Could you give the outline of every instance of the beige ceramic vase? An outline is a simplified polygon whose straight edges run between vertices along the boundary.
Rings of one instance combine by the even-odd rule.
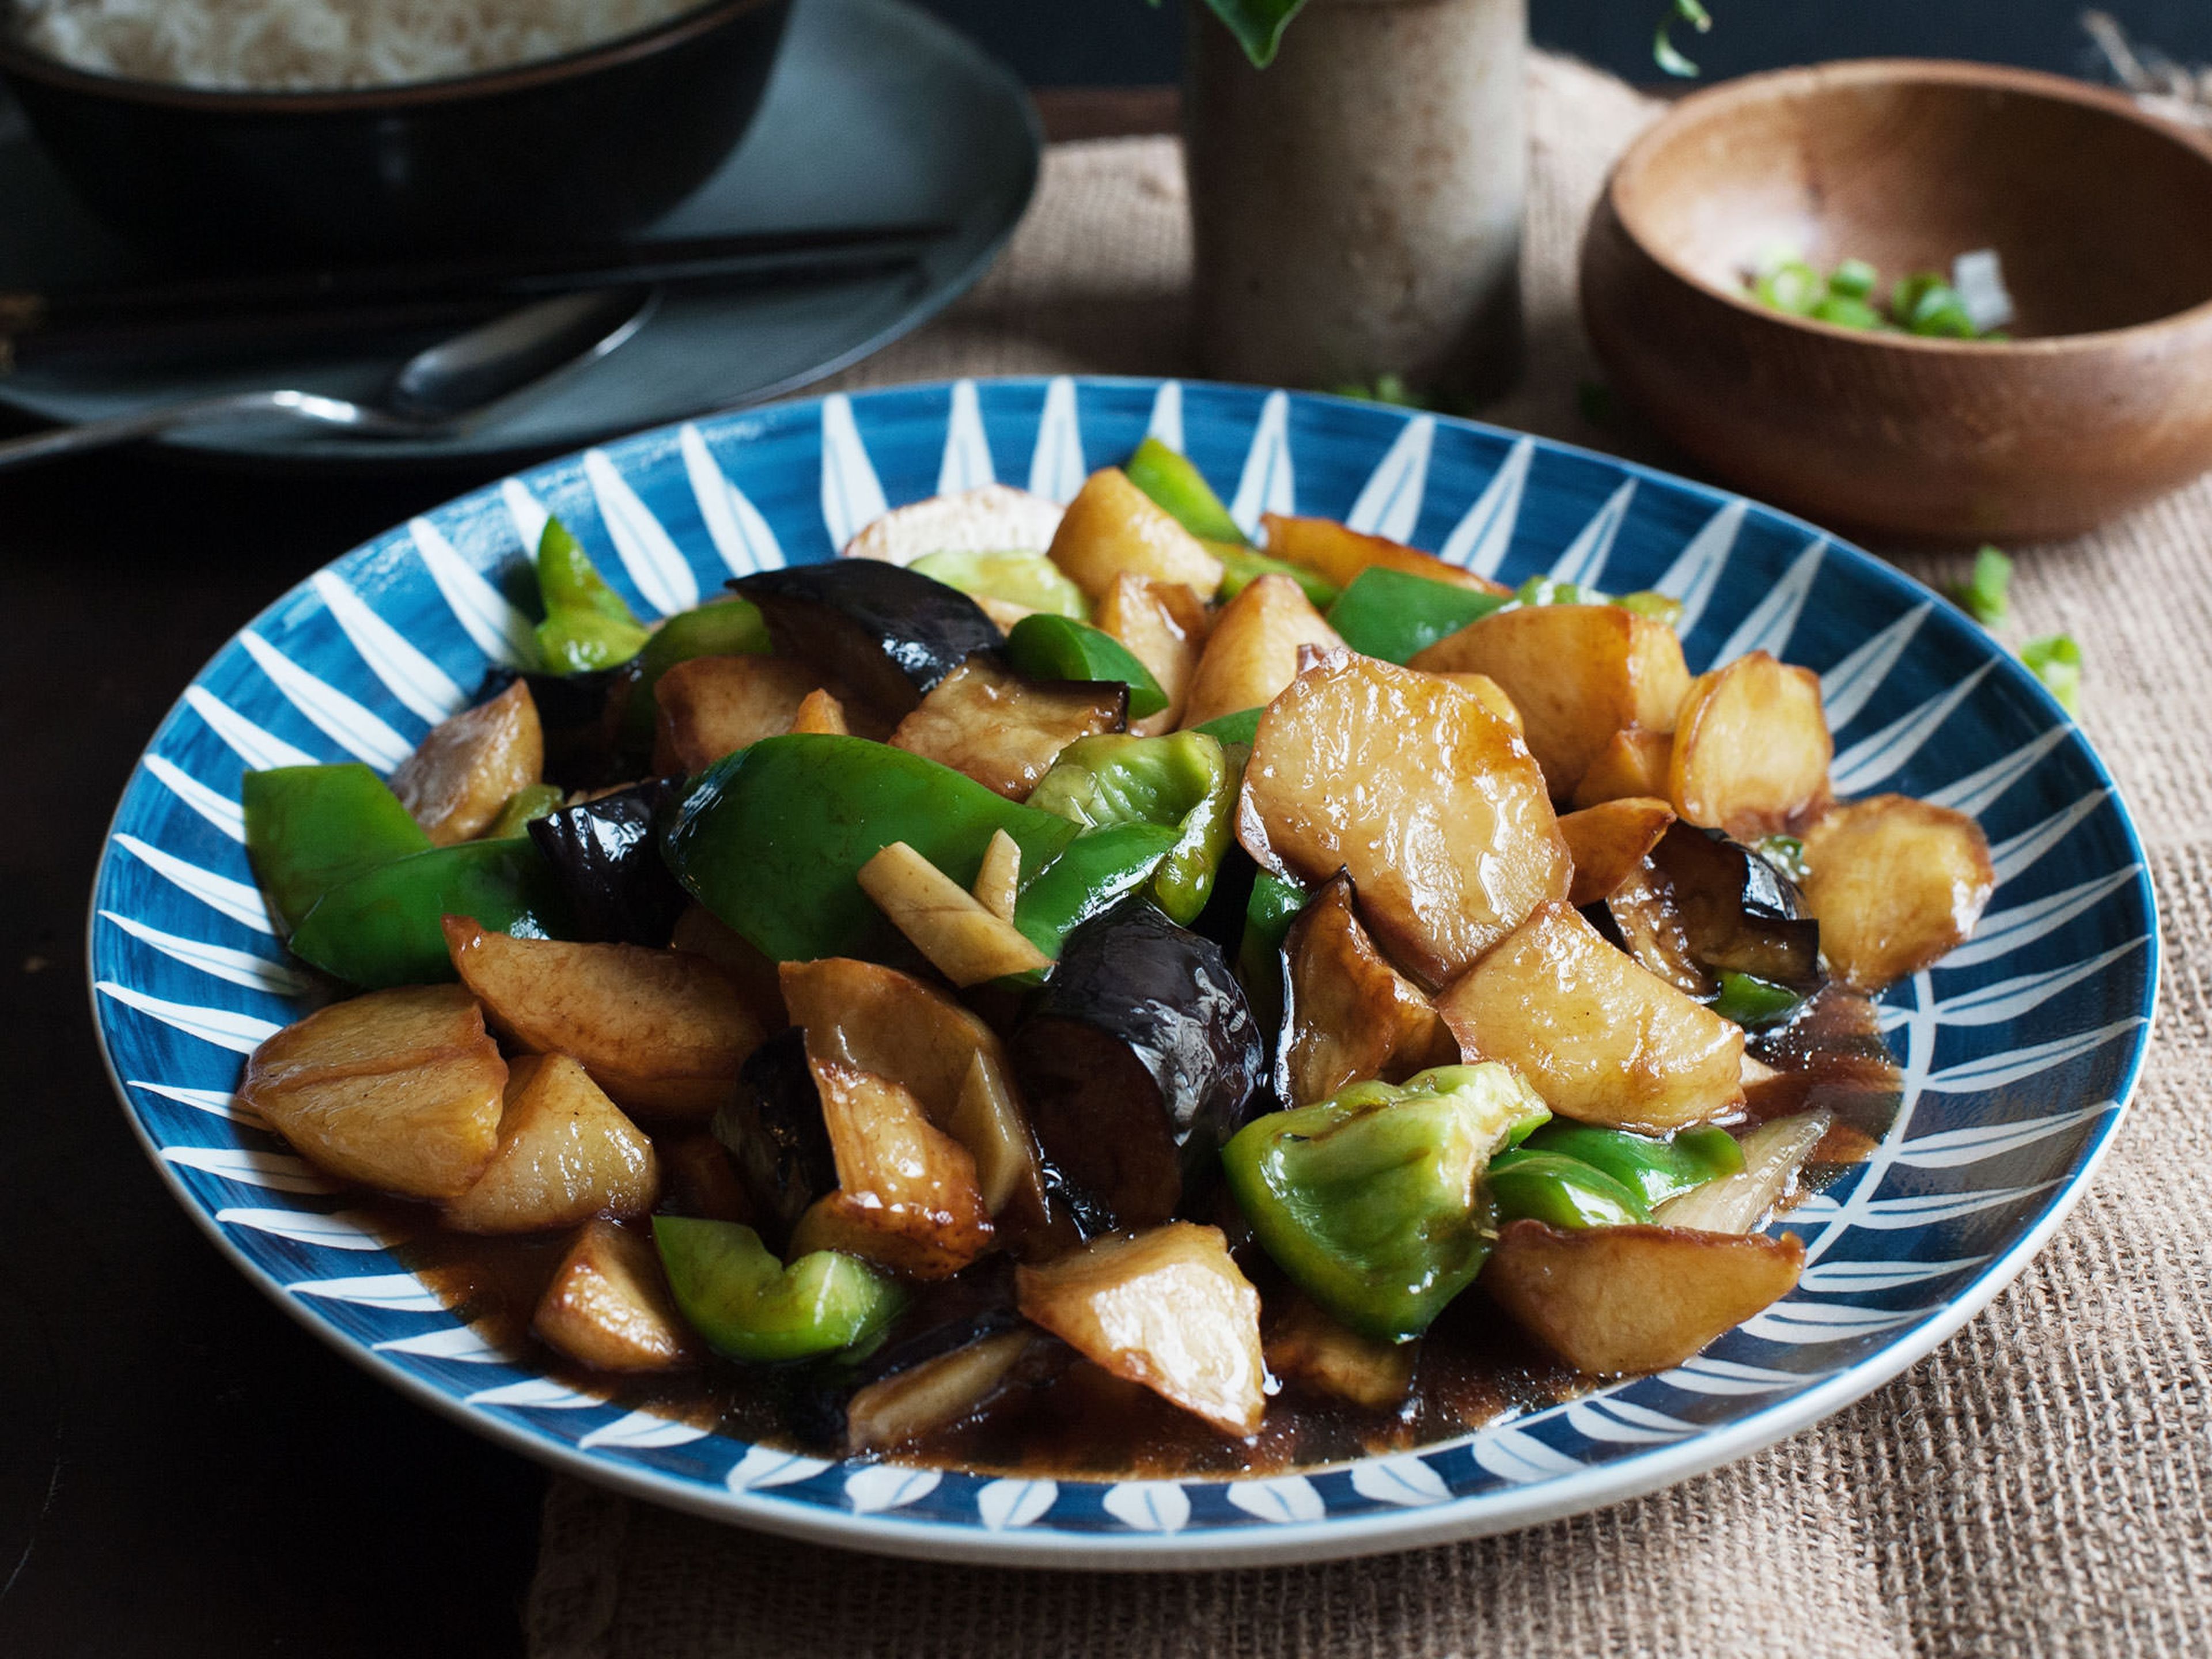
[[[1519,253],[1528,172],[1522,83],[1526,0],[1312,0],[1289,26],[1274,63],[1255,70],[1211,12],[1194,3],[1183,114],[1195,242],[1196,353],[1206,374],[1223,379],[1323,388],[1396,374],[1415,388],[1478,396],[1504,389],[1519,365]]]

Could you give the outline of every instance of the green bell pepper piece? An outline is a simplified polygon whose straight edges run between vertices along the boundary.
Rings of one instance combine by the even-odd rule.
[[[536,556],[538,581],[546,615],[534,631],[542,668],[551,672],[577,672],[613,667],[635,657],[648,641],[648,631],[622,599],[597,572],[574,536],[557,519],[548,518]]]
[[[1711,1006],[1714,1012],[1748,1030],[1758,1030],[1788,1020],[1806,1000],[1802,995],[1789,988],[1730,969],[1720,972],[1721,990]]]
[[[1068,818],[1087,830],[1134,822],[1175,830],[1175,842],[1158,871],[1154,893],[1162,908],[1180,925],[1188,926],[1205,908],[1229,842],[1236,791],[1221,744],[1200,732],[1186,732],[1146,738],[1116,733],[1079,739],[1066,747],[1029,797],[1028,805]]]
[[[1263,1030],[1274,1030],[1281,1017],[1282,977],[1280,953],[1285,936],[1313,893],[1297,881],[1262,870],[1256,874],[1246,905],[1246,918],[1237,957],[1237,972]]]
[[[1646,1209],[1717,1179],[1741,1172],[1745,1164],[1739,1143],[1726,1130],[1709,1126],[1684,1129],[1668,1139],[1556,1121],[1536,1132],[1525,1145],[1526,1152],[1568,1158],[1592,1169],[1632,1193]]]
[[[1533,1090],[1512,1068],[1494,1063],[1434,1068],[1397,1085],[1372,1082],[1354,1085],[1321,1103],[1255,1120],[1230,1140],[1222,1155],[1231,1190],[1262,1247],[1287,1276],[1338,1321],[1376,1340],[1402,1342],[1419,1336],[1480,1271],[1496,1233],[1493,1200],[1480,1175],[1495,1152],[1549,1115]]]
[[[662,1215],[653,1218],[654,1240],[678,1310],[715,1352],[732,1359],[755,1363],[799,1360],[850,1350],[878,1336],[905,1300],[897,1283],[857,1257],[826,1250],[816,1250],[786,1267],[749,1227],[729,1222]]]
[[[1008,659],[1018,672],[1033,679],[1118,682],[1128,686],[1128,718],[1139,720],[1167,707],[1167,696],[1146,666],[1112,635],[1064,616],[1039,613],[1020,618],[1008,635],[1006,649]]]
[[[1185,457],[1151,435],[1145,437],[1122,468],[1131,483],[1198,538],[1239,546],[1249,541],[1197,467]]]
[[[1243,544],[1209,540],[1204,544],[1224,564],[1224,579],[1217,597],[1224,601],[1232,599],[1263,574],[1286,575],[1297,584],[1310,603],[1324,612],[1340,599],[1341,589],[1312,570],[1258,552]]]
[[[1640,591],[1620,596],[1613,601],[1617,605],[1671,629],[1677,628],[1685,608],[1682,601],[1672,596],[1652,591]]]
[[[1371,567],[1360,572],[1328,612],[1328,620],[1354,652],[1402,665],[1423,649],[1505,605],[1507,597],[1478,592],[1381,567]]]
[[[927,555],[912,562],[911,569],[975,597],[994,599],[1021,605],[1040,612],[1085,622],[1091,613],[1085,594],[1042,552],[948,550]]]
[[[511,839],[526,835],[528,823],[559,810],[567,798],[566,792],[551,784],[526,786],[511,795],[480,838],[487,840]]]
[[[1240,745],[1248,751],[1255,742],[1257,725],[1265,710],[1261,706],[1221,716],[1191,729],[1214,738],[1226,750]]]
[[[1067,934],[1079,925],[1155,881],[1182,839],[1178,828],[1142,822],[1122,822],[1079,835],[1018,893],[1013,919],[1014,927],[1047,957],[1057,960]]]
[[[471,842],[423,852],[366,872],[328,892],[306,916],[289,942],[295,954],[334,976],[366,988],[444,981],[455,978],[441,923],[446,915],[471,915],[488,929],[527,938],[557,938],[568,929],[565,906],[557,881],[529,838]]]
[[[1077,826],[1063,817],[1013,803],[946,766],[865,738],[819,733],[769,737],[719,761],[698,779],[664,836],[664,854],[678,878],[703,905],[775,961],[837,956],[870,956],[893,940],[889,926],[857,884],[860,867],[884,847],[902,840],[963,886],[971,885],[994,832],[1003,828],[1020,847],[1024,869],[1041,871],[1076,837]]]
[[[385,783],[364,764],[353,763],[247,771],[241,782],[247,857],[281,927],[295,931],[325,894],[371,869],[431,849],[429,837]]]
[[[1650,1209],[1637,1194],[1609,1175],[1577,1158],[1526,1148],[1504,1151],[1492,1159],[1486,1177],[1496,1205],[1498,1224],[1525,1218],[1569,1230],[1650,1223]]]

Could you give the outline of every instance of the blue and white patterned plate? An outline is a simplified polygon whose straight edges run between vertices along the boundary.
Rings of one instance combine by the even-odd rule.
[[[161,725],[120,803],[97,878],[90,941],[97,1024],[127,1112],[182,1204],[248,1275],[310,1329],[417,1398],[512,1447],[614,1487],[744,1524],[880,1551],[1001,1563],[1189,1567],[1328,1558],[1509,1528],[1637,1494],[1743,1455],[1837,1410],[1931,1350],[2010,1280],[2082,1191],[2136,1080],[2154,1012],[2158,952],[2154,902],[2138,839],[2104,765],[2038,683],[1956,611],[1872,557],[1760,505],[1607,458],[1471,423],[1319,397],[1193,384],[1057,379],[914,387],[772,408],[649,433],[529,471],[396,529],[313,576],[256,618],[204,668]],[[1882,1018],[1905,1075],[1896,1127],[1862,1170],[1788,1218],[1808,1248],[1801,1288],[1683,1367],[1407,1453],[1273,1479],[1053,1483],[801,1457],[611,1407],[488,1346],[398,1264],[370,1224],[233,1097],[244,1054],[296,1013],[296,985],[244,859],[238,785],[246,768],[356,757],[387,769],[528,635],[509,599],[547,512],[558,513],[641,612],[690,606],[732,573],[824,556],[884,507],[1000,478],[1066,501],[1091,468],[1121,460],[1148,429],[1188,451],[1250,526],[1266,509],[1340,517],[1510,580],[1531,573],[1679,596],[1693,669],[1761,647],[1821,672],[1843,794],[1901,790],[1969,811],[1987,829],[2002,885],[1975,939],[1886,998]]]

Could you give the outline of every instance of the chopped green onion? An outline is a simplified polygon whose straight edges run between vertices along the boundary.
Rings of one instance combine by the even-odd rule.
[[[1813,266],[1800,260],[1780,264],[1758,278],[1754,290],[1757,297],[1769,307],[1799,315],[1809,315],[1826,296],[1826,283]]]
[[[1879,273],[1875,266],[1862,259],[1848,258],[1838,265],[1828,279],[1828,289],[1832,295],[1865,301],[1869,301],[1879,283]]]
[[[1685,607],[1681,600],[1670,595],[1653,591],[1640,591],[1620,596],[1613,602],[1619,606],[1672,629],[1678,625]]]
[[[1984,628],[1995,628],[2008,615],[2008,585],[2014,562],[1995,546],[1984,545],[1978,551],[1971,575],[1966,581],[1952,586],[1948,596]]]
[[[1431,401],[1410,387],[1401,375],[1395,373],[1383,373],[1370,384],[1346,383],[1330,387],[1334,395],[1403,407],[1429,408]]]
[[[2069,635],[2060,634],[2029,641],[2020,649],[2021,660],[2033,672],[2069,714],[2078,714],[2084,658],[2080,645]]]
[[[1881,330],[1886,322],[1882,315],[1863,299],[1832,292],[1814,304],[1808,314],[1814,319],[1834,325],[1869,331]]]
[[[1711,18],[1699,0],[1674,0],[1673,10],[1658,23],[1654,43],[1654,61],[1665,73],[1683,78],[1695,78],[1700,72],[1697,65],[1685,57],[1673,43],[1669,32],[1672,23],[1678,20],[1687,21],[1701,34],[1711,28]]]
[[[1794,882],[1802,884],[1807,879],[1808,870],[1804,860],[1803,842],[1799,837],[1774,834],[1755,842],[1754,849],[1765,860]]]

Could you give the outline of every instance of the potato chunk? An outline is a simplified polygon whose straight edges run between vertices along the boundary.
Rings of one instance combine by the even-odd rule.
[[[1765,652],[1755,652],[1698,678],[1684,699],[1674,736],[1668,792],[1680,816],[1696,825],[1720,830],[1744,842],[1781,830],[1826,797],[1833,742],[1826,723],[1819,678],[1808,670],[1781,663]]]
[[[949,551],[988,552],[1013,550],[1041,552],[1050,544],[1063,514],[1057,504],[1028,491],[994,483],[962,492],[932,496],[891,510],[868,523],[842,550],[842,556],[871,558],[906,566],[930,554]]]
[[[1741,1101],[1742,1030],[1682,994],[1609,945],[1570,903],[1557,901],[1540,907],[1523,927],[1442,994],[1438,1009],[1467,1054],[1507,1062],[1520,1070],[1554,1113],[1582,1121],[1660,1133],[1711,1119]]]
[[[658,708],[653,767],[656,772],[697,773],[726,756],[763,738],[792,732],[800,710],[823,684],[820,674],[803,663],[767,655],[706,656],[677,663],[662,675],[653,691]]]
[[[337,1176],[412,1198],[447,1199],[465,1190],[495,1155],[507,1071],[475,1000],[463,987],[404,987],[378,991],[319,1010],[270,1036],[250,1058],[238,1093],[306,1158]]]
[[[948,1278],[975,1260],[993,1243],[994,1230],[978,1187],[975,1162],[961,1143],[935,1127],[912,1092],[890,1079],[835,1061],[811,1058],[840,1186],[810,1209],[795,1227],[788,1255],[793,1259],[823,1247],[856,1254],[917,1279]]]
[[[1577,906],[1597,902],[1611,896],[1630,880],[1674,820],[1675,814],[1667,800],[1650,798],[1626,798],[1607,801],[1562,816],[1558,822],[1574,863],[1574,884],[1568,898]]]
[[[1796,1287],[1802,1271],[1804,1249],[1797,1237],[1707,1233],[1639,1224],[1568,1231],[1525,1219],[1508,1224],[1481,1275],[1480,1284],[1516,1322],[1577,1370],[1595,1376],[1647,1374],[1680,1364],[1727,1331],[1754,1316]]]
[[[1410,665],[1430,672],[1482,672],[1498,683],[1521,713],[1528,741],[1555,797],[1569,798],[1617,732],[1627,728],[1670,732],[1691,679],[1674,630],[1651,619],[1609,605],[1571,605],[1508,610],[1483,617],[1417,653]]]
[[[1293,1297],[1287,1310],[1273,1321],[1265,1340],[1265,1358],[1273,1373],[1370,1409],[1395,1410],[1409,1393],[1419,1345],[1385,1343],[1350,1330],[1303,1295]]]
[[[541,721],[526,684],[519,679],[492,700],[453,716],[434,727],[389,780],[392,790],[436,846],[450,845],[477,836],[492,823],[504,803],[518,790],[541,782],[544,751]]]
[[[698,1346],[676,1307],[654,1247],[648,1238],[599,1219],[586,1224],[556,1271],[535,1311],[532,1328],[537,1336],[568,1357],[599,1370],[617,1372],[650,1372],[679,1369],[697,1362]]]
[[[825,688],[809,692],[795,711],[790,730],[797,734],[851,735],[842,703]]]
[[[1340,588],[1346,586],[1364,569],[1378,567],[1480,592],[1504,593],[1508,589],[1469,570],[1389,539],[1354,531],[1341,523],[1329,520],[1267,514],[1263,517],[1264,544],[1268,555],[1312,571]]]
[[[1181,720],[1184,729],[1272,702],[1297,677],[1301,647],[1341,649],[1344,643],[1290,577],[1270,573],[1252,581],[1218,615],[1192,680]]]
[[[1576,808],[1586,808],[1620,798],[1670,798],[1670,766],[1674,744],[1672,734],[1638,730],[1626,730],[1616,733],[1592,763],[1571,797]]]
[[[1099,681],[1035,682],[1001,664],[975,655],[938,684],[900,723],[890,737],[890,745],[939,763],[1016,801],[1025,799],[1063,748],[1079,738],[1120,731],[1125,724],[1127,692],[1121,684]]]
[[[1256,860],[1315,883],[1348,869],[1368,925],[1395,960],[1432,985],[1449,980],[1511,932],[1541,902],[1566,896],[1572,871],[1540,769],[1520,738],[1474,696],[1437,677],[1346,653],[1334,653],[1304,674],[1261,717],[1239,805],[1240,838]]]
[[[1175,1221],[1134,1235],[1108,1235],[1040,1266],[1017,1269],[1017,1294],[1020,1312],[1113,1375],[1139,1383],[1232,1437],[1256,1433],[1265,1416],[1265,1373],[1259,1324],[1260,1297],[1237,1266],[1219,1229]]]
[[[1488,676],[1476,672],[1445,672],[1437,676],[1473,695],[1525,739],[1525,723],[1517,708],[1500,685]]]
[[[659,1197],[659,1174],[653,1145],[591,1079],[579,1063],[562,1054],[522,1056],[511,1064],[495,1157],[467,1191],[444,1206],[444,1224],[462,1231],[489,1234],[538,1231],[572,1226],[596,1214],[626,1219],[648,1213]]]
[[[1291,1108],[1322,1100],[1352,1082],[1375,1079],[1395,1083],[1428,1066],[1457,1060],[1458,1047],[1429,1000],[1382,957],[1358,918],[1350,878],[1340,873],[1303,910],[1285,939],[1288,982],[1275,1082],[1277,1094]]]
[[[1050,559],[1094,601],[1103,599],[1117,577],[1126,573],[1159,581],[1188,586],[1200,600],[1210,599],[1221,584],[1224,566],[1182,525],[1147,497],[1120,469],[1109,467],[1093,474],[1065,509],[1048,550]]]
[[[846,1449],[854,1455],[888,1450],[945,1427],[975,1413],[1013,1382],[1022,1361],[1048,1340],[1031,1330],[1015,1329],[981,1338],[867,1385],[853,1395],[847,1406]]]
[[[1130,725],[1131,731],[1146,737],[1176,729],[1208,634],[1208,621],[1204,606],[1188,586],[1152,581],[1127,572],[1116,578],[1098,605],[1094,623],[1127,648],[1151,672],[1168,701],[1165,708]]]
[[[1820,945],[1833,972],[1853,988],[1870,994],[1935,963],[1971,935],[1995,889],[1996,878],[1984,836],[1977,823],[1959,812],[1899,795],[1884,795],[1832,808],[1803,832],[1805,859],[1809,872],[1803,893],[1820,927]]]
[[[601,1089],[627,1111],[672,1118],[703,1119],[735,1096],[737,1069],[767,1034],[766,1023],[746,1003],[730,975],[704,957],[625,945],[573,943],[515,938],[483,930],[473,919],[448,916],[443,922],[449,951],[463,982],[481,1000],[493,1024],[516,1045],[532,1053],[562,1053],[575,1058]]]

